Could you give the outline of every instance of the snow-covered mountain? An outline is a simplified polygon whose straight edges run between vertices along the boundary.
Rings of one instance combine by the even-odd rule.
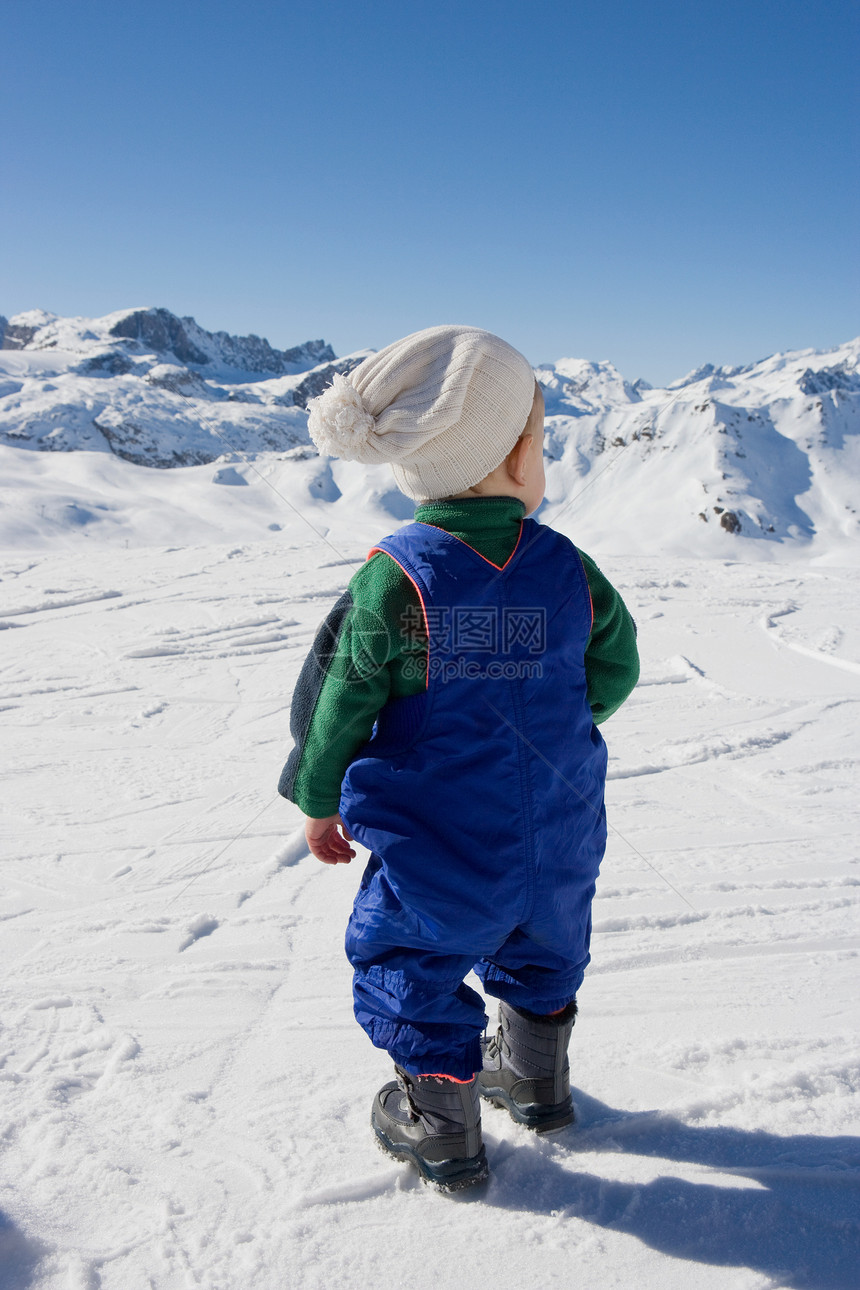
[[[307,436],[305,404],[340,371],[349,371],[368,350],[338,359],[322,340],[278,352],[263,339],[207,332],[191,318],[178,318],[165,309],[133,309],[94,319],[66,319],[34,310],[0,322],[0,445],[65,454],[74,451],[78,461],[36,466],[30,453],[3,453],[3,473],[12,491],[0,516],[0,542],[21,542],[22,525],[38,543],[45,517],[75,513],[74,531],[121,531],[127,540],[175,541],[176,497],[195,498],[182,523],[226,505],[220,531],[235,532],[235,500],[210,484],[249,483],[248,523],[276,523],[279,493],[295,508],[324,506],[325,524],[387,523],[408,518],[409,506],[394,490],[387,471],[318,458]],[[784,552],[847,559],[860,532],[855,488],[860,472],[860,338],[830,351],[804,350],[780,354],[741,368],[702,367],[663,389],[626,381],[610,363],[568,358],[536,368],[547,404],[547,499],[540,514],[595,551],[675,552],[753,558]],[[164,514],[141,535],[131,523],[121,498],[129,493],[161,496]],[[140,476],[129,467],[183,467],[183,486]],[[104,457],[131,463],[118,472]]]
[[[137,309],[115,312],[99,319],[65,319],[37,310],[0,320],[3,353],[0,365],[0,441],[50,451],[109,451],[126,460],[145,466],[172,467],[206,463],[229,451],[253,453],[284,450],[306,443],[304,407],[307,399],[329,382],[333,373],[353,366],[351,360],[337,362],[332,348],[320,339],[280,352],[257,336],[239,337],[205,331],[191,318],[178,318],[165,309]]]
[[[87,355],[90,361],[88,370],[131,370],[130,355],[169,354],[176,361],[210,368],[214,371],[234,371],[275,375],[300,372],[336,356],[323,340],[309,342],[286,351],[274,350],[266,340],[256,336],[234,337],[223,331],[213,333],[201,328],[192,317],[179,318],[163,308],[140,308],[115,312],[99,319],[64,318],[37,309],[8,319],[0,318],[0,349],[54,350]]]
[[[560,468],[547,470],[549,509],[573,504],[601,545],[619,550],[612,537],[619,527],[639,536],[643,550],[685,549],[731,555],[732,547],[712,540],[730,535],[760,544],[789,544],[799,553],[804,548],[849,544],[859,537],[857,482],[860,477],[860,338],[831,351],[802,350],[774,356],[742,368],[702,367],[662,390],[624,381],[611,364],[566,359],[536,370],[548,405],[546,453]]]

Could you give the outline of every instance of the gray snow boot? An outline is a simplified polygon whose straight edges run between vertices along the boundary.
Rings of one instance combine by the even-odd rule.
[[[568,1047],[577,1009],[575,1000],[561,1012],[551,1016],[539,1016],[500,1000],[498,1029],[495,1035],[484,1040],[484,1068],[478,1077],[480,1095],[495,1105],[507,1110],[516,1122],[539,1132],[562,1128],[572,1123],[575,1117],[570,1093]]]
[[[391,1155],[408,1161],[416,1167],[424,1180],[450,1192],[484,1181],[488,1175],[488,1165],[482,1141],[477,1075],[466,1084],[430,1075],[413,1078],[395,1064],[396,1081],[385,1084],[374,1100],[371,1123],[380,1146]]]

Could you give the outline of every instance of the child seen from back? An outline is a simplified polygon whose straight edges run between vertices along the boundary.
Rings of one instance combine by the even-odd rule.
[[[291,716],[294,746],[278,789],[305,812],[308,847],[325,864],[349,862],[354,839],[371,852],[348,926],[345,950],[354,969],[354,1014],[373,1042],[394,1058],[396,1079],[382,1087],[373,1104],[372,1127],[382,1148],[414,1165],[426,1181],[453,1191],[487,1177],[479,1099],[505,1109],[518,1123],[542,1132],[573,1122],[567,1051],[589,950],[592,898],[607,835],[603,802],[607,751],[596,726],[618,709],[639,678],[634,624],[619,595],[587,556],[560,534],[527,518],[543,499],[543,399],[528,360],[499,338],[472,326],[437,326],[414,334],[371,356],[310,404],[309,432],[322,452],[366,463],[390,462],[399,488],[417,503],[414,521],[378,543],[322,626],[296,686]],[[499,1003],[498,1030],[485,1041],[484,999],[463,980],[472,969]]]

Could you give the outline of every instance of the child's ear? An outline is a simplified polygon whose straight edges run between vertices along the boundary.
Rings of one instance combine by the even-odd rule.
[[[525,485],[528,460],[534,443],[534,436],[525,432],[517,442],[506,459],[507,472],[512,481],[521,487]]]

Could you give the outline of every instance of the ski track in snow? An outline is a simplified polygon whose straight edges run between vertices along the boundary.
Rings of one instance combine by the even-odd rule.
[[[342,938],[362,864],[328,869],[308,856],[299,813],[274,792],[288,744],[289,695],[319,621],[352,572],[323,542],[290,546],[287,538],[239,547],[44,553],[0,558],[0,622],[9,627],[0,665],[4,768],[0,910],[0,1289],[294,1290],[369,1287],[442,1290],[503,1275],[520,1286],[844,1290],[857,1284],[860,1195],[859,1074],[855,1043],[860,891],[859,775],[860,571],[649,559],[601,560],[639,621],[643,683],[608,726],[610,843],[595,905],[593,956],[571,1049],[579,1125],[546,1139],[529,1135],[492,1107],[483,1116],[493,1178],[483,1192],[446,1199],[374,1149],[368,1125],[370,1099],[390,1068],[354,1023]]]

